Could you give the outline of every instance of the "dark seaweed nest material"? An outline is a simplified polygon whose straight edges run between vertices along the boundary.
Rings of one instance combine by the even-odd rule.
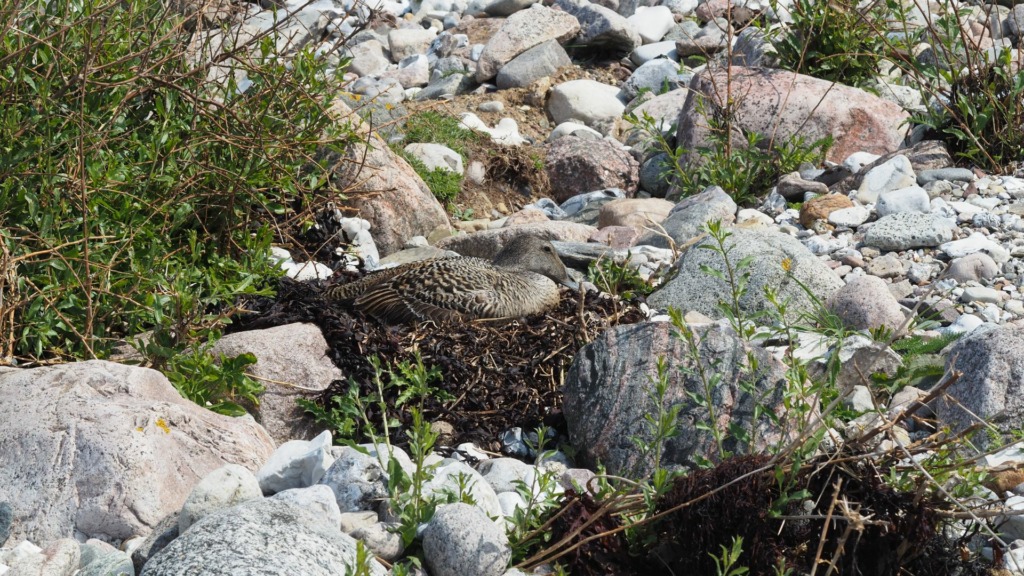
[[[455,427],[455,443],[471,441],[496,451],[498,435],[514,425],[529,430],[542,423],[561,427],[562,380],[578,349],[610,326],[637,322],[645,319],[636,301],[629,302],[590,293],[583,297],[572,291],[564,290],[559,307],[547,313],[504,322],[473,322],[441,325],[426,323],[413,326],[388,327],[321,297],[322,286],[282,279],[275,298],[258,298],[243,304],[249,313],[234,319],[230,332],[267,328],[295,322],[310,322],[320,327],[331,349],[327,353],[348,379],[333,382],[317,401],[322,405],[329,404],[334,396],[346,397],[350,380],[359,386],[361,396],[375,398],[377,391],[369,358],[376,355],[384,368],[412,358],[417,349],[425,365],[439,367],[443,378],[432,386],[447,391],[455,400],[443,401],[429,397],[423,407],[427,421],[446,421]],[[387,417],[400,420],[406,428],[411,420],[406,410],[394,408],[395,397],[387,397]],[[383,418],[375,402],[368,407],[370,420],[379,431]]]
[[[774,575],[781,566],[804,575],[818,565],[817,574],[825,574],[833,566],[832,574],[867,576],[931,575],[981,576],[991,573],[980,561],[960,552],[975,533],[944,532],[940,511],[951,507],[939,497],[895,490],[882,481],[893,461],[873,462],[870,456],[821,457],[802,466],[796,475],[790,494],[805,490],[804,496],[782,506],[782,515],[774,514],[781,494],[770,456],[748,455],[731,458],[710,469],[697,470],[678,479],[657,505],[656,512],[662,517],[651,524],[634,527],[633,539],[626,539],[618,518],[605,512],[616,507],[615,497],[597,502],[568,490],[551,528],[550,548],[537,554],[534,558],[557,559],[572,574],[597,574],[627,576],[713,575],[718,573],[712,555],[720,557],[722,548],[731,548],[734,538],[742,538],[742,553],[736,565],[748,568],[751,576]],[[814,502],[810,510],[802,508],[805,501]],[[640,512],[642,505],[634,504],[632,512]],[[632,508],[627,501],[621,509]]]

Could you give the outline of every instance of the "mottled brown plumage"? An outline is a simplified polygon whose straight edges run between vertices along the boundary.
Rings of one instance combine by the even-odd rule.
[[[425,320],[444,321],[517,317],[542,312],[555,306],[559,302],[558,283],[572,286],[564,265],[550,242],[531,236],[521,236],[510,241],[492,261],[476,258],[440,258],[411,263],[373,273],[355,282],[330,288],[325,293],[328,299],[349,302],[356,308],[389,324],[394,324]]]

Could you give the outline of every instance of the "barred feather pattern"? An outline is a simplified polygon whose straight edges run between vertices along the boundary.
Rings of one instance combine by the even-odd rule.
[[[542,312],[554,307],[559,301],[559,290],[554,278],[561,282],[568,282],[568,274],[550,243],[542,240],[513,241],[493,262],[477,258],[445,258],[425,260],[375,272],[355,282],[329,288],[325,293],[327,299],[352,303],[354,307],[389,324],[407,323],[425,320],[456,321],[517,317]]]

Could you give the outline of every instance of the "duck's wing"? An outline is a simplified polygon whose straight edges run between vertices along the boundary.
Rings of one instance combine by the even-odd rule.
[[[394,276],[367,289],[355,302],[356,308],[376,317],[386,323],[403,323],[422,320],[451,321],[488,317],[497,306],[499,296],[494,287],[504,272],[496,270],[486,261],[468,258],[434,260],[425,265]]]
[[[440,258],[413,262],[371,272],[355,281],[328,287],[323,293],[325,298],[329,300],[345,302],[352,302],[373,288],[388,282],[396,277],[416,269],[422,266],[429,266],[429,263],[435,260],[441,260],[447,258]]]

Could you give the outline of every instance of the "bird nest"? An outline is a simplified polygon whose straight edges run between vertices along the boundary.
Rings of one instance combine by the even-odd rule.
[[[245,303],[248,313],[235,319],[229,331],[257,330],[299,321],[319,325],[330,347],[328,354],[346,377],[336,381],[316,400],[322,407],[352,410],[357,394],[366,420],[353,422],[357,442],[367,433],[367,422],[379,432],[383,421],[398,421],[407,430],[412,416],[399,398],[403,390],[395,386],[387,369],[405,361],[414,363],[417,353],[426,367],[436,367],[442,376],[430,385],[436,390],[423,398],[422,411],[427,422],[446,422],[454,428],[453,436],[442,439],[452,444],[471,441],[484,448],[497,452],[499,434],[514,426],[528,430],[542,424],[561,428],[562,383],[577,350],[610,326],[639,322],[645,318],[637,300],[627,301],[609,296],[563,291],[559,306],[546,313],[508,321],[483,321],[443,324],[425,323],[409,326],[389,327],[321,297],[322,286],[283,279],[274,299],[262,298]],[[380,382],[371,360],[374,356],[385,370]],[[401,446],[405,437],[391,439]]]

